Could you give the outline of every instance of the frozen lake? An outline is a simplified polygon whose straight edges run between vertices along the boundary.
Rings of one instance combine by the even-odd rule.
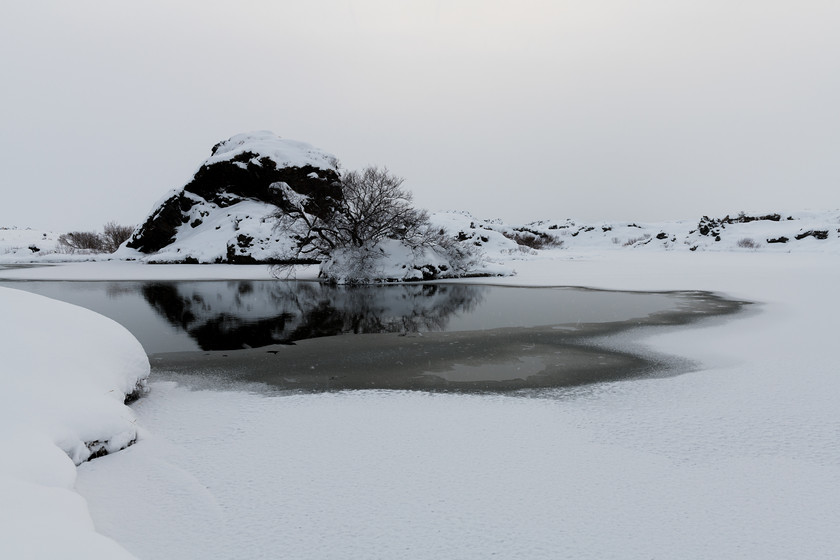
[[[683,324],[700,317],[736,312],[742,304],[700,292],[630,292],[564,288],[522,288],[454,283],[346,287],[309,282],[231,280],[219,281],[7,281],[0,285],[25,290],[89,308],[121,323],[137,337],[150,357],[157,378],[187,377],[205,384],[208,377],[267,384],[280,389],[321,390],[378,388],[485,391],[575,385],[603,380],[633,378],[665,370],[665,362],[591,344],[593,337],[607,338],[636,327]]]

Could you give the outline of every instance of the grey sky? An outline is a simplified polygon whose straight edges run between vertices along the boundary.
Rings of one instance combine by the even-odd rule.
[[[0,117],[0,225],[59,230],[99,228],[106,220],[137,224],[168,189],[183,186],[216,142],[243,131],[269,129],[284,137],[306,141],[337,155],[346,169],[380,163],[405,178],[419,205],[431,209],[468,209],[479,217],[522,222],[546,218],[658,220],[691,219],[746,210],[836,209],[840,176],[840,2],[815,0],[461,1],[334,0],[316,1],[54,1],[6,2],[0,10]]]

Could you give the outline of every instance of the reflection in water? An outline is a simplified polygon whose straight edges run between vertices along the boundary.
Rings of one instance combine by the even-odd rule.
[[[230,350],[292,342],[303,339],[344,334],[444,331],[451,315],[472,312],[482,301],[486,287],[463,285],[414,285],[345,287],[306,282],[268,282],[230,281],[216,282],[149,283],[142,286],[142,294],[152,307],[172,324],[185,330],[203,350]]]

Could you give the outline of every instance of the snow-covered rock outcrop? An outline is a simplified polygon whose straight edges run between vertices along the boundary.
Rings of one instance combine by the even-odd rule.
[[[270,215],[277,210],[283,191],[291,190],[305,196],[325,212],[340,195],[337,158],[306,143],[280,138],[267,130],[237,135],[216,145],[190,181],[183,188],[172,191],[156,204],[145,222],[136,229],[131,238],[117,254],[123,258],[140,258],[152,262],[219,263],[241,263],[274,262],[277,255],[290,241],[275,234]]]
[[[427,242],[412,244],[403,239],[386,238],[361,246],[343,247],[340,232],[344,231],[335,217],[350,210],[335,157],[308,144],[280,138],[272,133],[263,131],[238,135],[216,145],[189,183],[164,197],[115,256],[124,259],[136,259],[154,263],[221,263],[242,264],[265,263],[283,265],[321,263],[321,277],[340,283],[357,283],[421,280],[504,273],[498,266],[487,266],[473,243],[450,235],[443,230],[428,230]],[[327,230],[336,237],[327,239],[328,249],[319,252],[304,248],[310,240],[327,236]]]

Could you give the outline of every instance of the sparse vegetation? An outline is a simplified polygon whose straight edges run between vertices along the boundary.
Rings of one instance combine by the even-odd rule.
[[[101,236],[103,243],[104,251],[112,253],[118,249],[123,243],[129,239],[134,229],[133,225],[126,226],[120,225],[113,221],[106,223],[103,227],[103,233]]]
[[[99,253],[104,252],[104,245],[102,240],[97,232],[87,232],[77,231],[60,235],[58,240],[59,248],[68,253],[85,252]]]
[[[631,238],[627,240],[623,243],[623,246],[626,247],[634,245],[640,242],[645,241],[651,238],[651,234],[644,234],[644,236]]]
[[[758,248],[758,244],[754,240],[750,238],[743,238],[737,241],[737,246],[740,248],[750,249],[754,249]]]
[[[58,246],[60,251],[70,253],[113,253],[124,242],[128,239],[133,231],[134,226],[122,226],[113,221],[105,224],[102,235],[91,231],[78,231],[61,234],[58,239]]]

